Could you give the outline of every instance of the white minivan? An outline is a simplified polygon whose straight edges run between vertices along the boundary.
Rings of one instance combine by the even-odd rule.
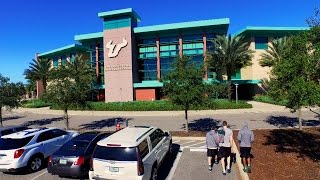
[[[157,179],[158,168],[159,168],[164,159],[167,154],[172,152],[172,136],[167,132],[165,132],[160,129],[155,127],[136,126],[134,127],[128,127],[121,130],[98,142],[92,157],[91,164],[91,169],[89,173],[90,179],[112,179],[135,180],[144,180]]]

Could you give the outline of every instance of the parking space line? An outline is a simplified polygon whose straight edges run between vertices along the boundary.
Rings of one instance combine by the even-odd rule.
[[[195,140],[191,141],[189,141],[178,145],[182,146],[186,144],[189,144],[195,142]]]
[[[173,176],[178,165],[180,159],[183,152],[183,149],[185,148],[182,147],[180,148],[175,160],[173,165],[170,171],[168,176],[167,176],[166,180],[172,180]]]
[[[204,144],[206,143],[202,141],[202,142],[197,143],[188,145],[189,146],[185,146],[185,148],[188,147],[193,147],[200,144]]]
[[[34,180],[47,173],[47,171],[44,171],[44,172],[29,180]]]

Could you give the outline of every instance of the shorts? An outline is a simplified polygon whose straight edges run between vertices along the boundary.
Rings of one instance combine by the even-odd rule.
[[[216,149],[207,149],[207,156],[210,157],[216,157],[214,156],[218,155],[218,150]]]
[[[251,154],[251,147],[240,147],[240,156],[243,158],[249,158]]]
[[[223,157],[227,157],[231,156],[231,147],[220,147],[220,157],[222,158]]]

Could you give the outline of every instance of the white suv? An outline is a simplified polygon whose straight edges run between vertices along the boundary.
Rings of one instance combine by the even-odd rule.
[[[35,171],[39,170],[42,166],[45,158],[49,157],[53,153],[69,140],[79,134],[74,131],[65,131],[60,129],[54,128],[42,128],[40,129],[29,129],[18,132],[8,135],[2,136],[0,139],[0,171],[5,172],[14,172],[26,168],[30,171]]]
[[[135,127],[128,127],[121,130],[98,142],[92,157],[91,168],[89,175],[90,179],[105,179],[142,180],[157,179],[157,175],[158,169],[167,154],[172,152],[172,139],[170,134],[154,127],[137,126]]]

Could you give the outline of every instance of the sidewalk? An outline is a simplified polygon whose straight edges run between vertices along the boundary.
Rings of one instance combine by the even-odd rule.
[[[247,109],[232,109],[210,110],[202,110],[198,111],[192,110],[188,111],[188,115],[191,116],[214,115],[232,114],[253,113],[259,113],[282,112],[289,112],[289,110],[283,106],[275,105],[264,103],[254,101],[250,101],[247,103],[252,104],[253,108]],[[85,116],[120,116],[118,115],[125,116],[183,116],[185,111],[75,111],[71,110],[68,111],[69,115]],[[47,107],[42,108],[21,108],[14,110],[14,112],[21,113],[31,113],[40,114],[59,115],[63,114],[61,110],[51,110]],[[309,111],[308,109],[304,108],[303,111]]]

